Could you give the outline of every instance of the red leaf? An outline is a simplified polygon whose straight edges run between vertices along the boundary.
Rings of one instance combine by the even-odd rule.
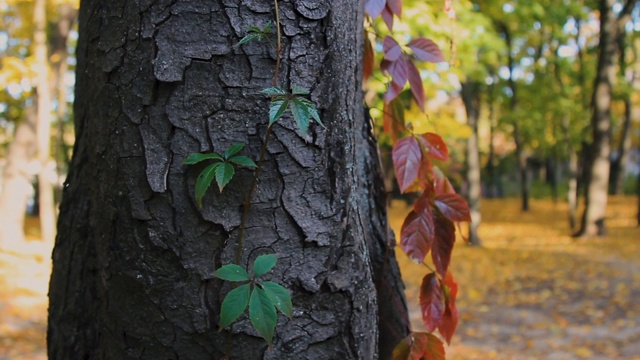
[[[399,85],[392,81],[389,85],[389,86],[386,93],[385,94],[384,99],[387,103],[392,101],[402,92],[403,88],[403,86],[399,86]]]
[[[403,339],[394,349],[392,359],[393,360],[445,360],[445,354],[443,342],[432,334],[426,333],[412,333]]]
[[[371,75],[373,71],[375,65],[374,64],[375,60],[373,47],[369,38],[365,32],[364,39],[363,65],[363,76],[364,80],[368,79]]]
[[[387,35],[383,40],[383,44],[384,60],[388,60],[393,62],[399,59],[402,54],[402,48],[393,37]]]
[[[441,324],[445,309],[444,298],[439,282],[435,273],[431,273],[424,276],[420,291],[420,304],[423,322],[427,331],[432,333]]]
[[[425,133],[419,138],[420,144],[424,147],[426,151],[428,156],[437,160],[447,161],[449,158],[448,148],[444,141],[438,134],[432,133]]]
[[[383,20],[387,26],[390,31],[393,31],[394,19],[393,14],[388,6],[385,6],[385,7],[382,12],[382,16]]]
[[[365,7],[365,9],[366,13],[370,15],[372,19],[374,19],[378,17],[382,12],[385,7],[386,3],[386,0],[366,0]]]
[[[433,192],[433,164],[428,157],[423,157],[420,168],[418,178],[419,185],[423,192],[428,193]]]
[[[410,136],[399,140],[394,146],[392,152],[392,158],[396,175],[401,192],[404,192],[416,179],[418,175],[422,154],[419,145],[414,136]]]
[[[400,58],[395,61],[391,61],[384,59],[381,63],[381,71],[388,73],[392,77],[392,81],[398,85],[398,86],[402,87],[406,84],[408,76],[408,71],[407,64],[404,60],[404,58]]]
[[[425,95],[421,77],[419,72],[414,63],[407,57],[404,62],[407,69],[407,74],[408,80],[410,84],[412,93],[414,98],[420,109],[424,109],[424,101]]]
[[[454,281],[452,273],[448,271],[441,284],[442,286],[442,290],[445,296],[445,310],[442,323],[438,328],[439,331],[449,344],[451,343],[451,339],[456,330],[459,319],[457,309],[455,303],[459,286]]]
[[[435,200],[435,204],[445,217],[446,217],[453,222],[464,221],[471,221],[470,214],[470,210],[468,205],[465,199],[459,195],[455,194],[442,194],[436,196]]]
[[[454,243],[455,241],[455,228],[452,222],[441,214],[434,212],[435,217],[434,222],[434,237],[431,252],[433,262],[438,273],[442,276],[446,274],[450,261]]]
[[[433,184],[436,195],[449,194],[455,194],[455,190],[451,184],[448,179],[437,166],[434,166],[432,171],[434,184]]]
[[[393,142],[397,141],[399,133],[404,129],[404,105],[400,99],[397,98],[392,101],[388,103],[384,102],[383,109],[383,120],[384,132],[390,135]]]
[[[401,229],[401,246],[404,252],[414,261],[423,263],[432,246],[435,232],[433,220],[433,211],[428,207],[422,210],[412,210],[406,217]]]
[[[423,61],[431,62],[435,63],[440,62],[444,62],[445,60],[441,50],[432,40],[424,38],[416,38],[411,41],[407,46],[412,49],[415,57]]]
[[[445,352],[443,342],[432,334],[426,333],[413,333],[413,342],[409,359],[414,360],[445,360]]]
[[[402,4],[401,0],[387,0],[387,7],[392,14],[394,14],[400,18],[402,14]]]

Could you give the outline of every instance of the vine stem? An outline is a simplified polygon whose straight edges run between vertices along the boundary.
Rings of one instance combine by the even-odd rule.
[[[244,238],[247,220],[252,198],[256,188],[259,175],[261,171],[266,155],[268,144],[272,130],[271,123],[267,128],[267,129],[260,153],[260,155],[250,188],[243,204],[243,209],[240,226],[238,241],[237,245],[235,262],[239,265],[241,260],[244,246]],[[279,70],[281,61],[281,37],[279,9],[278,1],[274,0],[275,13],[276,19],[277,42],[276,55],[276,65],[273,80],[273,86],[277,86],[279,74]]]

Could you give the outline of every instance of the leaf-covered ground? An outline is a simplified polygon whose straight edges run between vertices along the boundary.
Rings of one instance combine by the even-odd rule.
[[[461,319],[451,347],[445,348],[450,359],[640,359],[640,229],[635,226],[636,198],[611,198],[608,213],[609,238],[575,241],[569,237],[566,205],[545,200],[533,201],[531,213],[521,213],[517,199],[499,200],[483,200],[483,223],[480,229],[484,248],[470,248],[458,241],[452,260],[452,267],[460,288],[458,303]],[[0,360],[45,359],[46,298],[51,251],[34,240],[23,253],[0,252]],[[414,329],[420,331],[420,314],[417,306],[418,290],[425,268],[411,262],[399,254],[407,289]],[[409,209],[404,202],[395,201],[391,210],[391,224],[397,231]],[[35,238],[37,219],[30,219],[27,225],[28,235]]]
[[[519,200],[482,200],[483,223],[479,231],[485,247],[475,248],[466,246],[458,239],[452,260],[452,268],[460,289],[457,302],[461,320],[451,346],[446,349],[449,359],[640,359],[640,228],[636,227],[637,199],[630,197],[614,197],[610,202],[607,222],[609,237],[602,239],[575,240],[568,236],[567,206],[563,203],[554,204],[551,200],[533,201],[531,212],[525,213],[519,211]],[[417,305],[420,281],[427,269],[410,261],[403,255],[399,255],[411,308],[410,312],[414,330],[421,330],[420,312]],[[396,234],[408,209],[404,202],[393,202],[391,213],[391,222]]]

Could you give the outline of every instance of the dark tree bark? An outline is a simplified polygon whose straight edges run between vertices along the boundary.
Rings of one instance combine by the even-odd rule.
[[[193,197],[195,179],[199,169],[180,164],[192,152],[222,151],[235,142],[247,144],[243,153],[256,158],[266,131],[269,99],[258,92],[272,84],[276,54],[272,42],[253,42],[234,48],[249,26],[261,26],[275,19],[273,4],[261,1],[205,0],[178,1],[86,0],[81,3],[75,112],[77,141],[63,195],[50,291],[48,347],[49,359],[217,359],[227,353],[234,359],[361,359],[388,358],[391,347],[407,334],[406,308],[393,249],[388,248],[388,229],[377,159],[361,103],[362,3],[350,1],[279,1],[283,38],[280,86],[289,89],[294,85],[309,89],[327,129],[312,124],[308,136],[303,139],[288,116],[274,127],[264,166],[250,207],[241,266],[246,266],[262,253],[279,253],[278,265],[268,276],[291,290],[295,310],[292,320],[280,316],[271,352],[243,316],[233,327],[233,336],[217,332],[221,302],[231,286],[211,277],[215,268],[234,261],[238,238],[242,203],[253,173],[241,169],[221,195],[211,188],[198,210]]]
[[[469,81],[462,83],[461,93],[467,116],[467,123],[473,132],[467,141],[466,158],[466,178],[468,185],[468,192],[467,199],[471,213],[471,221],[469,225],[469,230],[468,239],[470,245],[481,246],[481,240],[478,231],[481,221],[480,203],[481,199],[481,187],[480,164],[478,137],[478,123],[480,112],[480,83],[478,82],[469,80]]]
[[[520,132],[520,128],[518,120],[514,118],[512,122],[513,124],[513,136],[516,147],[516,154],[520,184],[521,198],[521,207],[522,211],[529,211],[529,180],[527,164],[528,158]],[[515,116],[518,107],[517,89],[513,73],[515,66],[515,62],[513,52],[513,45],[511,32],[507,25],[502,22],[498,22],[499,27],[505,38],[507,49],[507,58],[509,73],[508,82],[508,86],[511,92],[510,107],[511,116]]]
[[[606,234],[605,222],[608,186],[610,171],[611,133],[611,112],[612,88],[616,59],[619,49],[616,39],[619,32],[623,31],[637,0],[627,0],[618,17],[613,11],[616,0],[600,0],[600,33],[598,65],[592,100],[592,116],[591,123],[593,140],[588,149],[588,159],[586,170],[585,197],[585,209],[582,217],[581,226],[576,236],[602,236]]]

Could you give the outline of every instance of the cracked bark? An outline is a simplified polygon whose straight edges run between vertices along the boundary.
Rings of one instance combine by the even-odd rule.
[[[48,347],[50,359],[84,358],[199,359],[220,358],[226,349],[227,334],[217,332],[220,303],[230,287],[210,275],[217,266],[234,261],[242,203],[252,173],[241,169],[222,194],[207,192],[200,212],[195,205],[193,193],[198,168],[180,165],[190,152],[222,151],[234,143],[247,143],[243,155],[257,155],[266,130],[268,99],[258,92],[271,84],[275,62],[274,44],[253,42],[234,48],[249,25],[261,26],[274,19],[272,7],[258,1],[208,0],[149,1],[95,0],[82,2],[79,21],[78,68],[75,109],[77,141],[62,202],[51,284]],[[361,107],[360,76],[362,4],[346,1],[280,1],[283,36],[283,57],[280,86],[309,88],[327,128],[312,124],[306,139],[296,131],[291,117],[285,117],[275,129],[249,214],[242,265],[246,266],[261,254],[275,252],[281,257],[270,278],[288,288],[293,294],[294,318],[279,318],[273,350],[269,352],[244,315],[233,327],[232,359],[362,359],[387,358],[393,345],[407,333],[406,311],[399,274],[392,250],[387,250],[388,233],[377,162]]]

